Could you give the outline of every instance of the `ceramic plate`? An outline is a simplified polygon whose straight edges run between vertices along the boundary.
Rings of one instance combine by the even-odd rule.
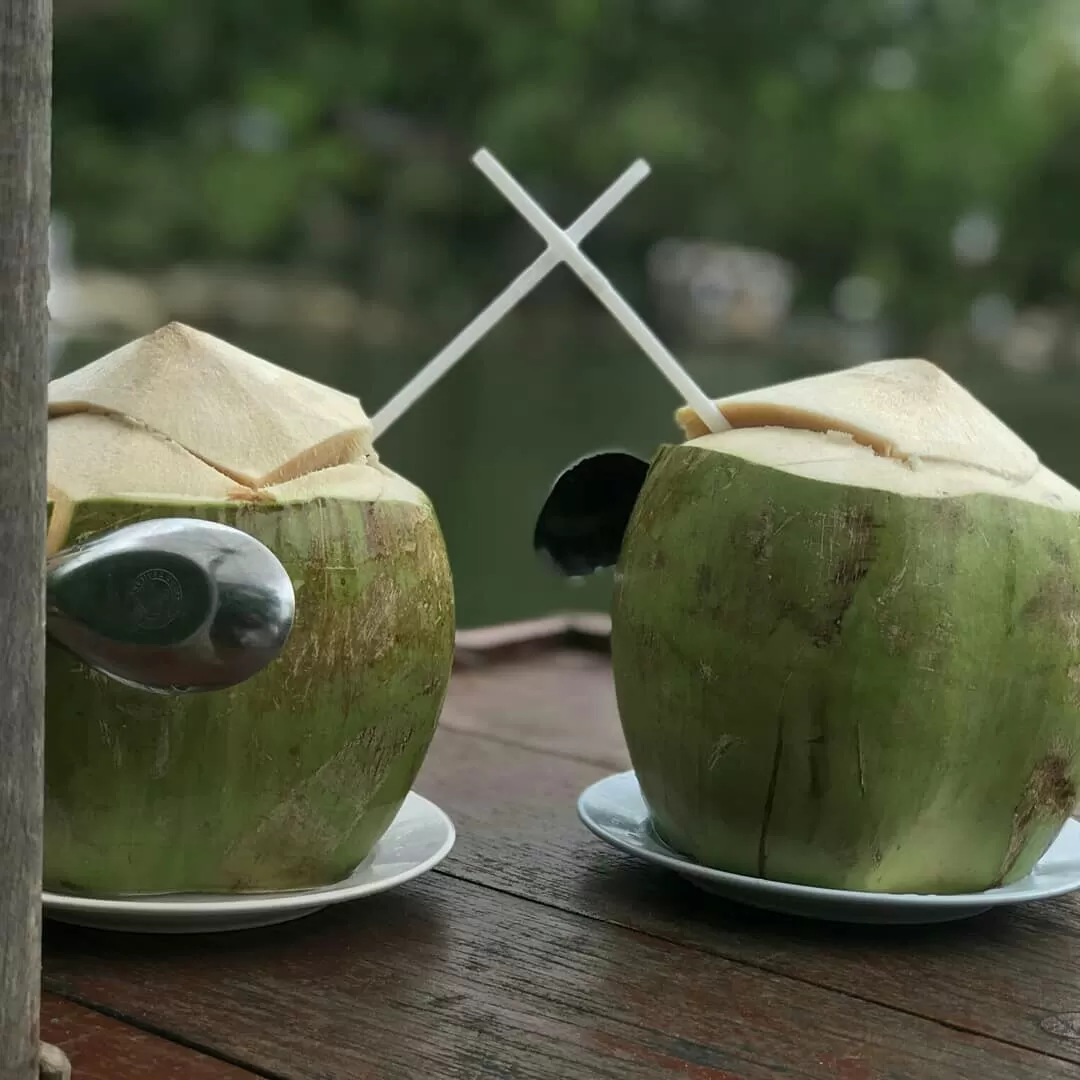
[[[456,836],[452,821],[438,806],[412,791],[389,827],[366,860],[345,879],[333,885],[314,889],[227,897],[208,894],[178,894],[152,898],[108,899],[48,892],[42,893],[44,915],[58,921],[107,930],[158,933],[197,933],[231,931],[271,925],[296,919],[331,906],[388,890],[414,878],[439,864],[452,849]]]
[[[919,894],[889,894],[827,889],[767,880],[703,867],[668,847],[657,837],[633,771],[607,777],[586,789],[578,800],[578,814],[587,828],[600,838],[641,859],[671,869],[705,890],[738,902],[786,914],[845,922],[897,924],[935,923],[971,917],[994,907],[1054,897],[1080,889],[1080,823],[1072,818],[1030,875],[1009,885],[977,893],[953,895]]]

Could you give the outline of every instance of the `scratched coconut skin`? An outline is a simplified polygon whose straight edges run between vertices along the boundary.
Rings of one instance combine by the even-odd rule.
[[[1029,447],[945,373],[923,360],[884,361],[718,401],[733,429],[713,435],[689,408],[676,414],[688,441],[659,451],[635,505],[616,569],[612,644],[616,694],[631,757],[660,835],[707,866],[810,885],[890,892],[960,892],[1013,881],[1029,873],[1073,811],[1080,772],[1080,492],[1043,466]]]
[[[337,881],[362,860],[393,819],[423,762],[445,696],[453,657],[454,605],[450,571],[439,525],[425,494],[379,462],[360,402],[180,324],[171,324],[49,385],[49,550],[75,543],[120,523],[160,516],[198,516],[235,526],[263,541],[292,576],[297,599],[294,629],[281,657],[250,680],[223,692],[166,698],[126,687],[93,672],[55,646],[47,649],[45,887],[104,894],[189,891],[250,892],[306,887]]]

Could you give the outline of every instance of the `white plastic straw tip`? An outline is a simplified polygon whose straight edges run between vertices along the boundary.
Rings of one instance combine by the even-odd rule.
[[[719,433],[731,429],[730,423],[714,403],[710,402],[710,408],[703,411],[699,404],[689,403],[691,407],[713,434]]]
[[[481,147],[472,155],[471,160],[485,175],[490,176],[492,170],[496,170],[509,179],[515,187],[521,187],[509,174],[494,155],[486,148]],[[623,179],[639,182],[651,174],[651,167],[645,159],[639,157],[631,164],[623,175]]]

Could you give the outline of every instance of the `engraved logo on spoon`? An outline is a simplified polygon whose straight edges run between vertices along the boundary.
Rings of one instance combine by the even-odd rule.
[[[180,614],[184,597],[182,585],[172,572],[163,568],[150,568],[139,573],[128,590],[128,600],[132,617],[138,627],[147,630],[161,630],[173,623]]]

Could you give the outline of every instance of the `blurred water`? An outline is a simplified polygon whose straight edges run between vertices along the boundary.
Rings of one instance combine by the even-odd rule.
[[[533,321],[519,315],[497,329],[379,442],[380,457],[430,494],[439,515],[454,568],[460,626],[468,627],[568,610],[607,610],[610,574],[579,585],[560,580],[531,550],[531,535],[536,514],[556,474],[576,458],[595,449],[618,447],[649,457],[658,444],[679,436],[671,415],[680,401],[609,318]],[[359,396],[369,416],[459,328],[456,322],[420,330],[399,346],[375,352],[320,336],[294,336],[204,327],[263,357]],[[1080,484],[1080,374],[1022,375],[993,365],[971,363],[954,374],[1037,450],[1045,464]],[[786,356],[717,351],[705,356],[680,355],[696,381],[716,396],[825,369]],[[101,354],[121,342],[105,338],[72,342],[58,369],[57,375]]]

